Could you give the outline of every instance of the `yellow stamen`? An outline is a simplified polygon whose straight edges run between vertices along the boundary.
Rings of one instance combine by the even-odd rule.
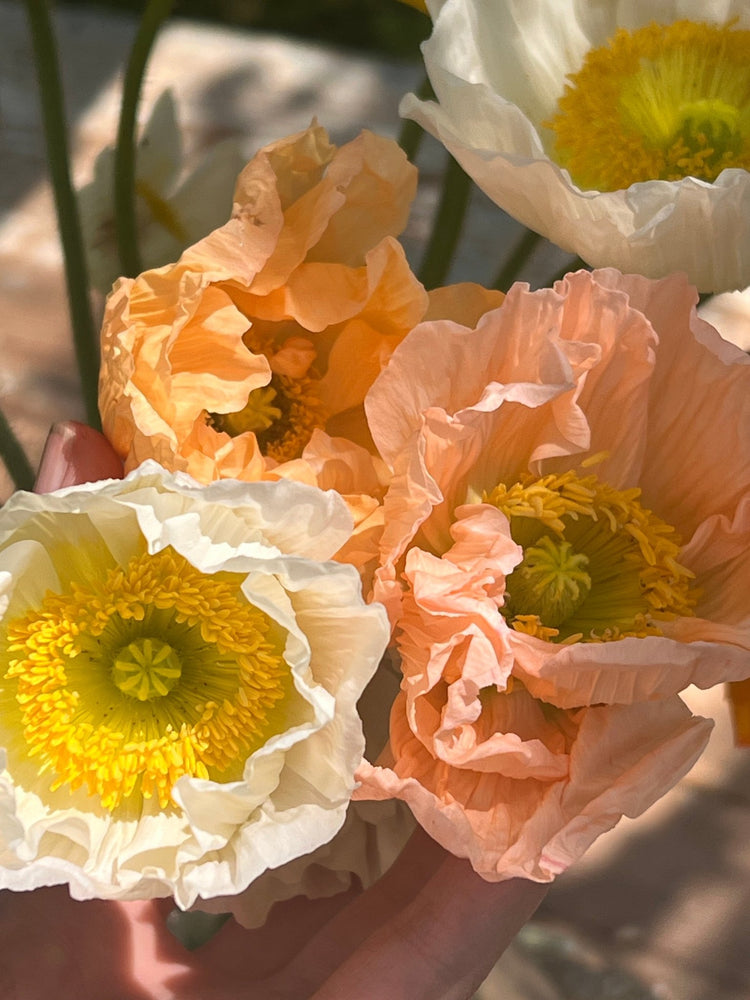
[[[553,154],[581,188],[606,191],[626,188],[632,183],[657,179],[673,181],[690,175],[712,182],[725,167],[750,168],[750,31],[682,20],[666,25],[653,23],[632,32],[621,28],[606,45],[589,51],[580,70],[571,76],[554,117],[544,125],[554,132]]]
[[[17,716],[21,734],[8,752],[37,758],[39,771],[53,773],[50,789],[83,787],[109,811],[154,795],[163,809],[170,805],[172,786],[183,775],[227,781],[240,777],[246,757],[282,728],[293,686],[282,652],[284,637],[276,624],[246,600],[240,588],[244,576],[232,573],[202,574],[170,547],[156,554],[135,556],[126,566],[110,569],[87,587],[74,585],[69,593],[47,594],[40,608],[8,624],[0,651],[0,662],[7,664],[0,682],[0,701],[8,706],[8,717]]]
[[[615,490],[592,474],[581,476],[573,471],[536,478],[527,476],[509,486],[500,484],[482,498],[508,516],[512,537],[524,550],[524,559],[508,578],[504,614],[515,629],[553,642],[607,641],[628,636],[660,635],[658,622],[692,614],[696,598],[691,585],[693,574],[678,562],[680,543],[673,528],[640,504],[640,489]]]
[[[273,374],[270,385],[252,391],[243,410],[227,414],[210,414],[211,425],[233,437],[249,430],[255,432],[261,452],[281,463],[298,457],[309,440],[315,428],[325,426],[325,413],[317,392],[317,381],[307,377],[297,379]]]

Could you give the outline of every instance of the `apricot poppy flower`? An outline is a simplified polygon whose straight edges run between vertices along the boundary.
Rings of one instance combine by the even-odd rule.
[[[750,578],[750,359],[695,315],[696,293],[681,275],[656,282],[607,270],[577,273],[538,293],[516,284],[500,307],[485,314],[473,329],[450,322],[423,323],[399,346],[365,403],[374,439],[394,475],[384,504],[385,524],[375,591],[388,604],[402,661],[403,687],[392,711],[390,747],[377,764],[360,768],[362,797],[405,799],[428,832],[491,881],[518,875],[547,882],[622,816],[640,814],[688,770],[708,740],[709,722],[693,718],[677,695],[692,682],[702,687],[750,677],[750,620],[746,598]]]
[[[702,292],[746,287],[750,265],[750,69],[750,16],[743,0],[728,0],[710,5],[698,0],[655,0],[651,3],[580,3],[573,0],[507,0],[427,0],[434,31],[421,50],[437,100],[421,101],[410,93],[399,109],[441,141],[485,193],[511,216],[594,266],[611,266],[656,278],[684,270]]]
[[[230,222],[186,250],[178,262],[117,283],[108,302],[103,326],[100,405],[104,430],[128,469],[151,457],[167,468],[187,471],[203,483],[222,478],[257,479],[280,463],[299,458],[316,428],[351,438],[367,437],[361,401],[393,348],[426,312],[427,295],[409,268],[400,245],[393,238],[405,225],[417,175],[395,143],[367,132],[336,150],[321,127],[315,126],[262,149],[238,177]]]

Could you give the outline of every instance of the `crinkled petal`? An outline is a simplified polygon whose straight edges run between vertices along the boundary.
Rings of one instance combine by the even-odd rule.
[[[590,6],[567,0],[551,0],[531,5],[518,0],[500,5],[477,0],[448,0],[432,4],[433,34],[423,47],[425,63],[438,102],[423,102],[407,94],[399,110],[439,139],[492,200],[516,219],[594,266],[608,265],[654,278],[684,270],[701,291],[745,287],[750,253],[750,173],[739,169],[724,170],[712,184],[689,177],[676,181],[651,180],[612,192],[579,189],[566,171],[551,160],[547,151],[549,136],[543,124],[553,113],[569,74],[579,69],[588,50],[604,44],[619,27],[635,29],[656,19],[665,24],[684,17],[721,25],[733,19],[739,28],[750,27],[750,18],[741,0],[724,0],[709,7],[695,0],[665,0]]]
[[[381,659],[389,632],[383,608],[363,603],[359,576],[352,567],[326,561],[350,535],[351,519],[339,496],[293,482],[245,484],[226,480],[204,488],[183,474],[169,475],[152,462],[122,480],[70,487],[44,497],[18,493],[0,516],[0,578],[11,601],[3,603],[4,620],[31,612],[42,600],[38,582],[57,592],[72,579],[89,584],[134,556],[171,547],[203,574],[242,574],[239,594],[267,616],[284,639],[282,650],[293,686],[283,727],[250,753],[238,778],[224,782],[183,773],[172,786],[172,804],[162,809],[156,796],[109,809],[84,786],[50,789],[51,778],[27,752],[20,710],[4,679],[0,694],[3,707],[0,740],[7,748],[0,783],[0,886],[19,890],[68,882],[74,898],[147,898],[172,894],[180,906],[189,907],[198,897],[237,893],[265,872],[307,855],[331,840],[343,824],[365,743],[356,704]],[[330,848],[329,868],[347,872],[349,862]],[[274,894],[262,891],[255,912],[271,906]],[[304,884],[313,892],[326,881],[313,878]],[[365,843],[351,846],[368,854]],[[378,865],[377,851],[367,864]],[[37,584],[24,581],[32,573]]]

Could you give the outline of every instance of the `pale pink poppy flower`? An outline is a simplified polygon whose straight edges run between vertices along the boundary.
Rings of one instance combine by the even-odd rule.
[[[750,360],[695,314],[696,293],[681,275],[655,282],[608,270],[570,275],[554,287],[533,293],[519,284],[472,328],[445,321],[421,323],[400,346],[365,401],[373,437],[394,475],[384,505],[385,525],[375,592],[388,605],[402,662],[403,688],[392,710],[390,746],[376,764],[361,767],[359,797],[404,799],[431,835],[491,881],[519,875],[546,882],[578,858],[600,833],[647,808],[688,770],[706,744],[711,723],[693,717],[677,695],[692,682],[702,687],[750,677],[750,619],[746,598],[750,581]]]

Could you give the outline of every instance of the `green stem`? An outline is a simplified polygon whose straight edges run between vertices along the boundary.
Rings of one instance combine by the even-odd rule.
[[[464,218],[471,194],[471,180],[454,158],[450,157],[444,176],[443,189],[433,228],[423,260],[419,277],[426,288],[431,289],[443,283],[448,272],[459,239]]]
[[[33,469],[19,441],[2,411],[0,409],[0,457],[5,465],[17,489],[32,490],[35,478]]]
[[[170,13],[174,0],[149,0],[138,29],[131,51],[124,79],[122,100],[114,162],[114,201],[116,234],[121,271],[126,277],[136,277],[142,269],[138,243],[136,216],[136,124],[142,84],[146,66],[159,28]]]
[[[58,225],[63,251],[67,291],[76,358],[80,375],[87,419],[92,427],[100,428],[97,400],[98,380],[98,338],[91,312],[87,267],[77,205],[70,175],[70,165],[62,89],[54,34],[47,0],[26,0],[25,4],[29,23],[39,88],[50,175],[56,207]]]
[[[231,913],[215,914],[199,911],[191,911],[187,912],[174,908],[167,917],[166,924],[168,929],[187,950],[193,951],[200,947],[213,937],[231,917]]]
[[[410,161],[414,162],[425,133],[421,126],[416,122],[410,119],[404,119],[397,141]],[[423,101],[435,97],[434,92],[428,77],[425,76],[416,92],[416,96]]]
[[[522,269],[527,262],[542,239],[541,235],[527,228],[517,242],[510,257],[502,266],[496,277],[492,287],[505,292],[518,277]]]

